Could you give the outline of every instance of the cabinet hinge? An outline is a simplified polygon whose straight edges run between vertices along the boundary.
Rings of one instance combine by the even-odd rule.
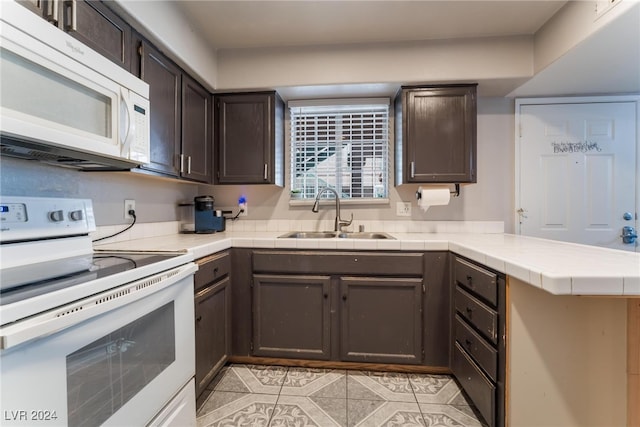
[[[253,342],[250,342],[250,350],[252,353],[254,349],[254,345]]]
[[[426,294],[426,287],[424,283],[422,285],[422,293],[425,294]]]

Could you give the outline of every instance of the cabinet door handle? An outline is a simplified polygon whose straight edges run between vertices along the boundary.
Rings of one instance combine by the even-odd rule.
[[[346,301],[347,299],[347,295],[345,294],[344,293],[342,297],[343,301]]]
[[[217,274],[219,270],[218,266],[217,268],[216,266],[213,271],[214,274]]]
[[[469,307],[466,307],[466,311],[469,317],[471,317],[473,313],[473,308]]]
[[[326,300],[328,297],[328,293],[324,293],[323,296]]]
[[[196,321],[200,322],[202,320],[202,316],[200,314],[198,317],[197,315]]]
[[[467,347],[470,347],[472,344],[473,343],[472,340],[471,340],[467,338],[466,340],[465,338],[465,343]]]
[[[63,4],[65,9],[63,18],[65,22],[64,29],[69,32],[73,31],[77,31],[77,5],[76,0],[64,0]],[[68,8],[71,8],[71,24],[66,23],[67,11]]]
[[[180,163],[179,172],[182,174],[184,171],[184,154],[180,154]]]
[[[143,81],[144,80],[145,72],[144,74],[145,68],[145,60],[144,43],[141,42],[139,46],[138,51],[140,58],[140,77]]]
[[[265,163],[264,166],[263,174],[263,178],[264,180],[268,180],[268,164]]]
[[[191,174],[191,156],[187,156],[187,174]]]
[[[410,164],[410,177],[413,178],[415,177],[415,163],[413,160]]]
[[[466,277],[467,283],[469,287],[473,288],[473,280],[472,276],[468,275]]]
[[[58,5],[59,0],[53,0],[52,20],[56,25],[59,21],[59,3]]]
[[[55,6],[55,0],[47,0],[45,3],[45,14],[47,21],[52,22],[54,17],[53,14],[53,10]]]

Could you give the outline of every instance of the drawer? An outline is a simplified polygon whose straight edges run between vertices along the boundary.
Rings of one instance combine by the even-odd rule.
[[[195,260],[199,267],[199,269],[195,274],[194,282],[195,284],[195,291],[230,274],[231,266],[229,250],[206,257]]]
[[[497,274],[491,272],[464,260],[460,258],[456,258],[454,264],[454,275],[455,281],[466,288],[472,293],[491,304],[493,307],[497,307]]]
[[[460,316],[456,315],[455,328],[455,339],[467,352],[492,380],[496,383],[497,379],[498,351],[489,344],[469,326],[466,323]]]
[[[493,344],[497,344],[498,332],[498,313],[468,293],[459,286],[456,286],[455,307],[457,312],[480,332],[485,337],[490,340]]]
[[[399,253],[377,252],[373,253],[361,252],[293,251],[253,251],[253,271],[259,273],[292,274],[331,274],[406,277],[411,276],[422,277],[424,268],[423,253]]]
[[[478,410],[488,425],[492,427],[496,425],[496,421],[495,417],[496,411],[496,388],[491,382],[480,370],[457,342],[454,349],[452,370],[460,384],[471,399]]]

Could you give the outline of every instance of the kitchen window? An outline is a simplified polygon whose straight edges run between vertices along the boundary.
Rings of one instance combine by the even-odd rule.
[[[389,99],[361,99],[298,101],[289,101],[291,124],[291,199],[314,199],[321,188],[328,187],[335,189],[341,199],[364,200],[382,200],[388,198],[389,142]]]

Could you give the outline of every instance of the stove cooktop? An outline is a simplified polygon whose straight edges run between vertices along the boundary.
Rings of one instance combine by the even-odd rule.
[[[108,252],[98,252],[91,254],[83,265],[88,267],[73,273],[53,276],[43,279],[43,271],[56,271],[50,263],[35,264],[8,269],[1,272],[3,277],[22,276],[21,283],[8,289],[3,289],[0,293],[0,306],[6,305],[56,291],[62,289],[81,285],[85,283],[110,276],[130,270],[160,262],[181,255],[169,253],[160,254]],[[56,263],[72,263],[77,266],[83,264],[76,259],[63,260],[56,261]],[[30,282],[28,276],[40,278]]]

